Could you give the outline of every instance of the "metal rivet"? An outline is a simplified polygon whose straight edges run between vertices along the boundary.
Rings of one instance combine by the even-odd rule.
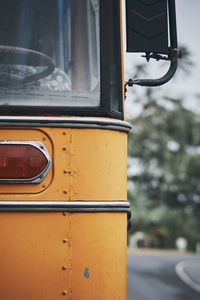
[[[63,193],[66,194],[67,194],[67,190],[63,190]]]
[[[66,135],[66,132],[63,132],[63,135]]]
[[[66,266],[62,266],[62,270],[66,270],[68,268]]]
[[[66,216],[68,214],[65,212],[63,212],[63,216]]]
[[[67,243],[68,241],[69,240],[65,239],[64,238],[63,243]]]
[[[42,140],[45,141],[48,139],[45,137],[43,137]]]
[[[46,188],[46,184],[45,186],[43,183],[42,188]]]
[[[66,147],[62,147],[64,148],[61,150],[66,151]]]
[[[67,170],[64,170],[63,173],[66,174],[67,172]]]
[[[63,291],[62,295],[67,295],[67,291]]]

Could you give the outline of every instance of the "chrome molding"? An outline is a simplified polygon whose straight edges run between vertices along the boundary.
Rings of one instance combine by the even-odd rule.
[[[129,133],[128,132],[131,130],[131,125],[124,121],[114,119],[104,118],[100,118],[78,117],[41,117],[23,116],[25,117],[17,116],[0,116],[0,126],[11,126],[24,127],[22,126],[29,127],[47,127],[70,128],[87,128],[102,129],[115,130]]]
[[[24,179],[0,179],[0,183],[40,183],[46,176],[51,166],[52,161],[47,149],[46,148],[41,142],[37,141],[26,141],[0,140],[0,145],[29,145],[34,147],[41,151],[43,153],[47,160],[47,164],[45,168],[41,173],[36,176],[32,178]]]
[[[0,211],[3,212],[30,212],[28,211],[35,212],[75,212],[73,213],[80,212],[124,212],[128,213],[130,210],[130,204],[128,201],[100,202],[72,201],[74,202],[50,201],[0,201]]]

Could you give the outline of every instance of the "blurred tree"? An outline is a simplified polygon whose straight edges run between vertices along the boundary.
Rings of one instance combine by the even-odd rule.
[[[157,241],[156,245],[162,247],[169,248],[174,247],[176,238],[180,236],[187,238],[190,249],[194,249],[197,242],[200,241],[200,137],[199,133],[200,125],[200,116],[184,107],[182,99],[173,99],[161,94],[161,89],[158,95],[158,90],[148,88],[144,88],[141,100],[141,107],[139,115],[132,120],[130,120],[133,125],[133,129],[129,136],[128,181],[128,193],[129,199],[133,204],[133,224],[132,231],[142,230],[152,235]],[[144,72],[144,68],[139,65],[136,69],[136,73]],[[138,101],[138,96],[133,92],[134,103]],[[159,230],[160,238],[154,234]]]

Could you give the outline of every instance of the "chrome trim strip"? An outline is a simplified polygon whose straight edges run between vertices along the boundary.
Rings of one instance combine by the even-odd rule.
[[[0,211],[3,212],[3,211],[12,212],[16,211],[21,212],[35,211],[35,212],[39,211],[44,212],[60,212],[58,211],[65,212],[125,212],[127,213],[130,209],[130,204],[128,201],[100,202],[72,201],[74,202],[50,201],[0,201]]]
[[[128,133],[131,129],[131,125],[127,122],[119,120],[106,118],[100,118],[78,117],[41,117],[23,116],[25,117],[17,116],[0,116],[0,126],[15,126],[20,127],[24,126],[33,127],[49,127],[72,128],[88,128],[103,129],[107,129],[121,131]]]
[[[51,166],[52,162],[51,158],[48,152],[48,151],[44,145],[44,144],[38,141],[22,141],[4,140],[0,140],[0,145],[29,145],[34,147],[41,151],[44,155],[47,160],[47,164],[45,168],[41,173],[36,176],[32,178],[24,179],[0,179],[0,183],[39,183],[43,181],[43,180],[46,176]]]

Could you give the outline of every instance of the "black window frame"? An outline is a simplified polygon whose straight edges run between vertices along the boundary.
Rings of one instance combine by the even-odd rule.
[[[59,107],[51,106],[21,106],[23,105],[16,106],[4,105],[0,106],[0,115],[4,114],[9,115],[41,115],[39,116],[48,115],[77,116],[92,117],[107,117],[119,119],[123,119],[123,99],[122,76],[122,68],[121,45],[121,28],[120,7],[121,3],[120,0],[100,0],[100,82],[101,86],[100,93],[100,106],[77,107],[57,106]],[[118,111],[111,109],[111,100],[109,95],[109,91],[110,87],[109,85],[110,71],[108,67],[109,65],[109,50],[112,45],[112,39],[110,39],[109,32],[110,22],[112,22],[111,15],[111,9],[112,11],[112,15],[114,18],[114,25],[115,37],[117,46],[115,50],[117,59],[117,67],[118,97],[119,98],[115,100],[119,102],[119,109]]]

